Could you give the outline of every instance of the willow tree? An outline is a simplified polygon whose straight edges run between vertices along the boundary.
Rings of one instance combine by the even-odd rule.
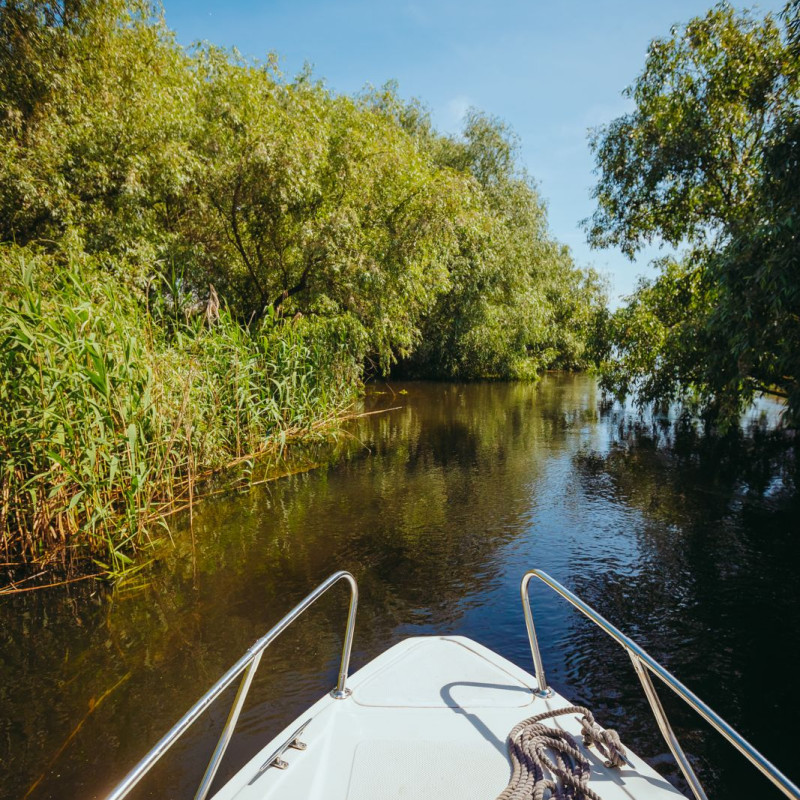
[[[393,87],[356,97],[337,96],[305,72],[292,80],[279,74],[274,56],[260,63],[212,46],[184,49],[177,44],[156,6],[142,0],[0,0],[0,242],[47,250],[68,264],[64,252],[86,254],[138,296],[149,312],[178,326],[208,298],[216,298],[255,335],[273,319],[276,327],[298,317],[337,321],[380,371],[417,351],[427,374],[469,377],[530,375],[543,366],[582,364],[587,332],[585,309],[599,306],[595,283],[574,267],[568,252],[549,237],[544,207],[532,180],[521,170],[511,133],[498,121],[474,112],[462,138],[437,135],[421,104],[402,102]]]
[[[464,176],[472,198],[456,218],[457,249],[448,263],[448,284],[425,319],[422,340],[409,366],[417,374],[465,378],[529,378],[545,367],[583,367],[594,357],[588,342],[594,338],[596,318],[604,312],[605,298],[602,284],[593,273],[576,268],[568,249],[551,238],[548,228],[546,209],[533,181],[520,164],[517,138],[504,122],[472,109],[467,116],[462,137],[433,136],[424,125],[418,135],[437,163]],[[418,124],[416,115],[406,114],[406,119]]]
[[[453,242],[453,218],[462,200],[459,177],[438,168],[391,118],[362,101],[332,95],[305,74],[286,82],[271,64],[255,65],[231,60],[228,54],[212,48],[198,55],[203,126],[197,147],[211,169],[194,191],[191,210],[183,217],[184,245],[205,280],[213,280],[242,318],[250,322],[270,314],[285,318],[297,315],[349,316],[361,327],[371,353],[384,368],[415,345],[419,337],[418,322],[446,281],[445,264]]]
[[[163,252],[162,243],[171,238],[170,211],[194,174],[195,160],[190,147],[194,79],[188,59],[151,3],[116,0],[92,0],[64,3],[35,0],[7,0],[0,10],[0,240],[54,248],[66,234],[93,252],[106,251],[139,263],[156,260]]]
[[[800,366],[794,353],[800,323],[797,288],[797,224],[792,195],[796,175],[796,121],[800,74],[798,23],[799,5],[795,0],[776,18],[769,14],[761,19],[723,3],[650,45],[644,71],[626,94],[635,102],[635,109],[595,133],[591,143],[598,164],[597,211],[587,224],[592,245],[616,245],[632,257],[646,242],[661,241],[687,249],[682,258],[660,260],[658,278],[643,282],[614,320],[615,357],[605,365],[606,385],[622,396],[633,389],[641,402],[691,400],[706,412],[731,422],[758,391],[771,390],[788,397],[795,418],[800,408]]]

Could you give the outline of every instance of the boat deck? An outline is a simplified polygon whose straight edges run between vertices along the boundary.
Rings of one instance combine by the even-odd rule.
[[[464,637],[413,637],[396,645],[353,674],[347,683],[353,695],[341,701],[326,695],[276,737],[215,795],[215,800],[392,800],[493,800],[506,787],[511,773],[505,739],[514,725],[531,715],[572,704],[557,694],[547,700],[535,697],[536,679],[492,651]],[[684,796],[629,750],[630,767],[607,769],[596,752],[588,748],[587,756],[592,765],[591,788],[606,800],[675,800]],[[289,765],[284,769],[262,766],[306,722],[299,739],[307,745],[307,750],[287,749],[281,757]],[[547,722],[568,730],[580,743],[580,724],[572,714]]]

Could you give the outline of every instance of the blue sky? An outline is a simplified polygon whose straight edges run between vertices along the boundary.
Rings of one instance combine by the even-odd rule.
[[[163,0],[167,21],[183,45],[204,39],[261,59],[272,50],[280,55],[283,72],[294,74],[307,62],[334,92],[355,93],[368,84],[379,86],[391,79],[398,80],[401,96],[419,98],[428,106],[437,129],[457,133],[463,112],[472,105],[509,123],[521,140],[521,159],[535,180],[548,207],[551,231],[556,238],[569,245],[578,264],[595,266],[610,279],[612,305],[633,289],[637,274],[652,274],[647,262],[659,253],[655,248],[642,253],[633,264],[615,250],[590,250],[579,222],[592,214],[593,163],[587,144],[587,130],[608,122],[631,107],[620,93],[641,72],[649,40],[668,35],[670,27],[705,12],[712,4],[701,0],[628,0],[493,2],[434,0],[423,2],[289,0],[226,0]],[[763,1],[756,7],[763,12],[780,10],[784,3]],[[735,3],[738,8],[754,4]]]

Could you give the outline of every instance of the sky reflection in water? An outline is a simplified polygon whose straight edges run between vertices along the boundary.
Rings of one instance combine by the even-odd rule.
[[[793,449],[759,428],[732,442],[716,443],[665,420],[641,420],[629,409],[602,412],[594,382],[586,376],[549,375],[537,385],[418,383],[372,387],[365,409],[402,408],[359,420],[334,451],[306,453],[307,461],[331,463],[239,495],[207,501],[194,515],[194,540],[184,529],[146,572],[146,581],[108,597],[88,586],[8,598],[0,610],[0,795],[18,799],[41,777],[30,797],[101,797],[236,658],[300,598],[335,569],[351,569],[359,580],[361,594],[353,668],[407,635],[454,632],[474,638],[529,669],[530,658],[518,596],[519,577],[530,567],[541,567],[569,586],[659,659],[797,781],[800,777],[791,717],[800,711],[792,653],[800,639],[798,504]],[[676,776],[624,652],[541,587],[531,592],[549,681],[573,700],[591,705],[601,723],[618,728],[626,742],[673,780]],[[222,779],[335,681],[335,662],[347,606],[344,588],[323,601],[268,651],[222,772]],[[765,781],[698,720],[664,697],[678,732],[712,795],[772,797]],[[231,702],[224,698],[137,796],[191,796]]]

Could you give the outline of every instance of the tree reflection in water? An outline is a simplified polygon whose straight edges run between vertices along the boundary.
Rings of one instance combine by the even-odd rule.
[[[8,797],[20,797],[44,773],[31,797],[101,796],[244,650],[299,599],[335,569],[351,569],[359,580],[361,595],[353,665],[354,669],[406,635],[453,632],[471,636],[529,669],[530,658],[518,597],[518,579],[532,565],[547,569],[635,638],[792,776],[791,718],[800,708],[792,693],[791,639],[800,628],[800,591],[794,573],[798,562],[796,462],[791,441],[753,430],[721,444],[663,420],[639,420],[630,411],[602,411],[593,380],[585,376],[549,375],[537,385],[418,383],[371,387],[364,410],[401,409],[363,418],[335,445],[294,458],[324,465],[234,496],[216,498],[195,509],[193,538],[186,528],[174,532],[175,546],[161,547],[139,582],[112,593],[84,585],[8,598],[0,609],[0,682],[5,713],[0,716],[0,783]],[[619,728],[627,742],[671,777],[675,776],[625,654],[557,600],[534,587],[533,596],[548,677],[557,688],[594,708],[602,722]],[[267,652],[223,769],[223,778],[333,683],[347,600],[344,587],[327,596]],[[754,788],[769,796],[765,783],[695,719],[676,707],[675,724],[712,794]],[[223,722],[231,698],[223,698],[139,795],[182,796],[193,791]],[[782,729],[785,743],[770,734]]]

